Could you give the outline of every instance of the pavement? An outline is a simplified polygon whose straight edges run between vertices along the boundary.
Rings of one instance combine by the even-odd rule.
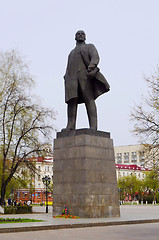
[[[55,230],[39,231],[22,232],[2,233],[0,235],[0,239],[3,240],[45,240],[43,239],[52,240],[158,240],[159,238],[159,223],[151,223],[147,224],[139,224],[125,225],[121,225],[117,226],[117,225],[97,227],[74,228],[62,229]]]
[[[136,224],[155,223],[159,223],[159,205],[120,205],[120,211],[121,217],[105,218],[91,218],[69,219],[63,219],[53,218],[52,213],[52,208],[53,207],[49,206],[49,213],[45,213],[45,207],[33,207],[33,214],[17,214],[13,215],[6,214],[0,215],[0,217],[9,218],[26,218],[44,220],[44,222],[17,223],[12,223],[0,224],[0,233],[22,232],[35,231],[50,230],[72,228],[79,228],[96,227],[124,225]]]

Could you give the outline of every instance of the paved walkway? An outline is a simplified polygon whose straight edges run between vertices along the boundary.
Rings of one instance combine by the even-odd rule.
[[[50,240],[158,240],[159,238],[159,223],[148,223],[150,224],[127,225],[113,226],[85,228],[63,229],[56,230],[40,231],[21,232],[7,233],[1,233],[0,235],[0,239],[3,240],[45,240],[43,239]]]
[[[99,226],[122,225],[129,224],[150,223],[159,222],[159,206],[157,205],[143,205],[145,206],[137,205],[133,205],[129,206],[122,206],[120,207],[121,213],[121,217],[113,218],[91,218],[87,219],[83,218],[79,219],[57,219],[52,217],[52,210],[50,206],[49,208],[49,212],[47,215],[45,212],[45,208],[43,207],[34,207],[34,209],[35,213],[31,214],[27,214],[19,215],[21,214],[11,215],[1,215],[0,217],[5,217],[5,218],[9,217],[18,218],[28,218],[35,219],[44,220],[44,222],[21,223],[19,223],[0,224],[0,233],[11,232],[19,232],[32,231],[57,229],[70,228],[75,228],[88,227]]]

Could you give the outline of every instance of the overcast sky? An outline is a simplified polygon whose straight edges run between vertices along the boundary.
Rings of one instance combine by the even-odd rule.
[[[111,91],[99,97],[96,101],[98,113],[98,130],[110,132],[116,146],[123,145],[138,144],[138,138],[134,137],[130,131],[133,127],[129,120],[130,116],[130,111],[134,104],[141,102],[141,96],[148,90],[143,78],[144,74],[151,75],[159,62],[159,0],[79,0],[81,1],[72,0],[0,0],[0,51],[7,51],[16,48],[29,64],[31,74],[35,76],[36,84],[35,93],[42,98],[45,106],[53,108],[58,112],[57,119],[55,125],[59,131],[66,126],[67,118],[66,111],[67,107],[64,101],[64,83],[63,76],[65,72],[68,54],[74,48],[75,44],[74,36],[77,30],[85,30],[87,37],[86,43],[93,43],[98,50],[100,57],[99,67],[111,86]],[[77,128],[84,128],[88,127],[88,123],[84,103],[78,108]]]

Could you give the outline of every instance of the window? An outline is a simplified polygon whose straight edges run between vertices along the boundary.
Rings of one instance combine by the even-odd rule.
[[[125,176],[125,172],[123,172],[123,176]]]
[[[116,155],[117,159],[117,163],[122,163],[122,153],[117,153],[117,157]]]
[[[38,166],[38,170],[41,171],[41,166]]]
[[[49,170],[49,165],[48,167],[48,172]]]
[[[129,152],[125,152],[124,155],[124,163],[128,163],[129,161]]]
[[[38,177],[38,181],[41,181],[41,178],[39,174]]]
[[[131,161],[133,162],[137,162],[137,153],[136,152],[132,152],[131,155]]]
[[[139,154],[139,159],[141,164],[143,164],[145,159],[145,152],[144,151],[140,151]]]
[[[38,198],[40,198],[40,193],[38,193]]]

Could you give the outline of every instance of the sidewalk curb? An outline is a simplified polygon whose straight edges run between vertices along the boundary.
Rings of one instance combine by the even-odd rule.
[[[39,226],[21,227],[13,228],[0,228],[0,233],[4,233],[19,232],[37,231],[50,230],[66,229],[73,228],[77,228],[94,227],[109,226],[134,224],[138,224],[153,223],[158,223],[159,221],[159,219],[147,219],[145,220],[131,220],[107,222],[89,223],[80,223],[70,224],[66,224],[60,225],[62,224],[57,225],[53,225]]]

